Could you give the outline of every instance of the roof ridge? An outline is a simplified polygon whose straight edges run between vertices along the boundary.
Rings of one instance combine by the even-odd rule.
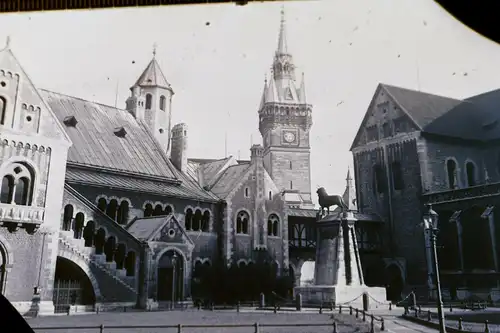
[[[463,99],[446,96],[440,95],[437,94],[424,91],[417,90],[404,87],[397,86],[389,84],[381,83],[379,84],[384,87],[393,88],[401,90],[404,90],[420,94],[423,94],[435,97],[443,98],[458,101],[464,101]]]
[[[95,104],[109,108],[115,109],[115,110],[128,112],[127,110],[99,102],[86,99],[72,95],[71,95],[64,93],[58,92],[51,90],[42,88],[38,89],[49,93],[50,93],[68,97],[86,102],[90,102]]]

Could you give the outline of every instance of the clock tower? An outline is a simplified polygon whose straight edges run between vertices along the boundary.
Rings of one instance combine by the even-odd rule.
[[[264,166],[280,190],[286,190],[285,200],[302,206],[312,204],[311,196],[310,165],[310,146],[309,135],[312,124],[312,107],[306,101],[304,78],[303,74],[299,85],[295,77],[295,68],[292,55],[288,52],[286,37],[284,11],[281,11],[281,22],[277,49],[274,58],[272,68],[272,75],[269,80],[266,79],[259,109],[259,129],[263,138],[264,148]]]

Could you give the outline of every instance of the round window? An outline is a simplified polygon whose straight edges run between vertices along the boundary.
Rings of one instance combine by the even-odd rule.
[[[168,232],[168,236],[170,237],[174,237],[175,235],[175,230],[173,229],[169,229]]]

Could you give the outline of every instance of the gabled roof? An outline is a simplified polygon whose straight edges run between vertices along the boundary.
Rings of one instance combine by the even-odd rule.
[[[222,172],[228,167],[232,165],[239,164],[231,155],[229,157],[221,159],[212,160],[196,159],[189,159],[188,164],[192,175],[198,182],[202,186],[212,186],[217,179],[221,172]]]
[[[67,116],[74,116],[78,122],[75,127],[65,126],[65,129],[73,144],[68,153],[68,162],[91,167],[97,167],[140,175],[159,177],[164,179],[177,180],[175,169],[164,153],[155,139],[145,125],[139,122],[127,111],[101,104],[41,89],[41,94],[62,124]],[[115,130],[121,127],[126,130],[126,135],[122,137],[115,135]]]
[[[234,165],[227,168],[216,181],[211,189],[211,191],[219,197],[219,198],[224,199],[231,193],[234,188],[241,180],[246,173],[251,168],[251,164],[237,164],[239,165]]]
[[[135,86],[146,87],[159,87],[171,90],[171,85],[166,79],[158,63],[155,58],[153,58],[138,79],[135,84]]]
[[[181,225],[173,213],[165,216],[159,216],[140,218],[136,218],[129,223],[126,228],[128,232],[138,239],[144,241],[154,241],[162,232],[166,234],[166,239],[162,239],[162,241],[171,241],[179,244],[182,241],[186,241],[189,245],[194,246],[194,243]],[[170,229],[174,230],[174,234],[167,236],[169,231]],[[169,230],[164,230],[166,226]]]

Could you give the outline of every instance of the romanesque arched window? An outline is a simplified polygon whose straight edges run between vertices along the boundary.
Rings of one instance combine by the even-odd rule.
[[[7,105],[6,100],[4,97],[0,96],[0,125],[4,125],[5,124],[6,108]]]
[[[150,205],[149,203],[145,205],[144,210],[144,217],[148,217],[152,216],[153,212],[153,208],[151,204]]]
[[[111,219],[116,221],[118,205],[118,203],[116,199],[112,199],[109,203],[106,210],[106,215],[111,218]]]
[[[159,102],[159,106],[160,110],[163,110],[164,112],[166,104],[166,100],[165,96],[161,95],[163,96],[160,96]]]
[[[107,200],[104,198],[100,198],[98,201],[98,206],[97,204],[98,209],[102,212],[106,212],[107,204]]]
[[[268,235],[271,236],[278,236],[279,234],[279,217],[275,214],[271,214],[268,219]]]
[[[6,168],[6,173],[2,179],[1,198],[1,202],[4,203],[20,205],[31,205],[33,197],[35,176],[33,169],[25,163],[13,163]]]
[[[204,212],[202,217],[201,230],[204,232],[208,232],[209,230],[210,217],[210,213],[208,210]]]
[[[469,162],[466,163],[466,167],[467,183],[469,187],[471,186],[475,186],[476,184],[476,169],[474,163],[469,161]]]
[[[455,189],[457,186],[456,182],[456,178],[457,166],[455,161],[451,159],[449,159],[446,164],[447,170],[448,182],[450,190],[451,189]]]
[[[72,223],[74,210],[72,205],[69,204],[65,206],[64,210],[63,219],[62,230],[65,231],[70,231],[71,229],[71,225]]]
[[[185,216],[185,229],[188,230],[192,230],[192,227],[193,213],[192,209],[188,208],[186,211]]]
[[[248,227],[250,218],[247,212],[243,211],[241,211],[237,214],[236,225],[236,233],[239,234],[248,234],[249,232]]]
[[[145,109],[148,110],[152,108],[152,95],[150,94],[146,94],[146,100]]]
[[[200,209],[196,209],[194,216],[192,220],[192,230],[194,231],[198,231],[201,229],[202,217],[202,213]]]
[[[128,220],[129,206],[129,204],[127,200],[122,200],[118,208],[117,217],[117,222],[122,225],[127,224]]]

